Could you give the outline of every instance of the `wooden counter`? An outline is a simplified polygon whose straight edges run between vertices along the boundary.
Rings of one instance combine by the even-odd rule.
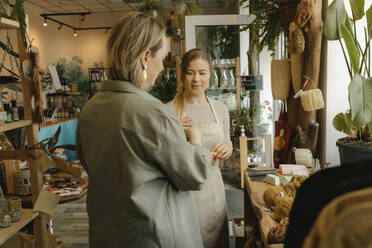
[[[245,171],[245,177],[244,175],[245,183],[245,188],[246,192],[245,197],[247,197],[250,199],[245,199],[245,203],[250,202],[252,206],[254,213],[257,218],[260,230],[262,240],[266,248],[275,248],[284,247],[284,244],[268,244],[268,238],[267,240],[268,233],[272,227],[280,225],[270,216],[270,214],[261,207],[266,207],[266,204],[264,203],[263,196],[265,190],[273,186],[265,182],[257,181],[251,181],[247,171]]]

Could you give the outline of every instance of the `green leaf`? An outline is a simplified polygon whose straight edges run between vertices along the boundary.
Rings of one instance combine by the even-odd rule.
[[[23,3],[24,5],[24,0],[16,0],[15,5],[13,9],[11,14],[11,18],[18,21],[20,25],[20,29],[22,37],[23,43],[24,43],[24,47],[27,48],[26,33],[26,24],[25,17],[26,19]]]
[[[356,75],[350,83],[349,88],[348,86],[349,92],[349,98],[352,116],[352,120],[358,128],[360,128],[372,122],[372,78],[366,78],[359,76],[361,75]]]
[[[324,27],[324,33],[327,39],[330,40],[337,40],[341,38],[340,33],[341,25],[345,23],[346,16],[346,12],[343,0],[334,0],[330,5],[327,10],[326,19]]]
[[[345,23],[344,23],[346,27],[349,31],[351,33],[353,33],[352,25],[350,19],[348,15],[346,13]]]
[[[352,130],[355,130],[352,123],[351,116],[349,112],[345,112],[347,113],[338,113],[334,118],[332,123],[335,129],[348,135],[349,135]]]
[[[0,8],[1,6],[0,10],[2,10],[2,12],[5,16],[6,18],[6,16],[9,17],[10,15],[10,8],[9,1],[7,0],[0,0]]]
[[[372,37],[372,4],[366,12],[367,26],[369,38],[370,40]]]
[[[364,0],[350,0],[351,10],[352,8],[353,17],[354,21],[359,20],[364,16]]]
[[[350,33],[346,26],[344,24],[342,25],[341,26],[341,32],[345,42],[346,48],[347,48],[351,64],[354,71],[355,72],[359,72],[359,67],[360,53],[358,49],[353,36],[352,33]]]

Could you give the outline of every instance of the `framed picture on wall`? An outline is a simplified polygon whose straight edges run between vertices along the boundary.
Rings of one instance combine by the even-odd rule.
[[[53,65],[48,65],[48,68],[50,72],[53,82],[54,87],[56,91],[59,90],[63,90],[63,88],[61,84],[60,79],[57,72],[56,67]]]

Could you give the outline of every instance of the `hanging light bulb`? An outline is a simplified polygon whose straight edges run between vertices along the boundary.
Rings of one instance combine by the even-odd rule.
[[[74,33],[73,36],[76,37],[77,35],[76,29],[74,29]]]
[[[46,27],[48,25],[47,22],[46,18],[44,18],[44,21],[43,26]]]

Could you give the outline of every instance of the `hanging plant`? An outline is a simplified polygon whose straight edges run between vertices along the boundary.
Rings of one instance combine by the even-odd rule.
[[[198,3],[187,1],[179,1],[175,3],[176,27],[181,29],[182,36],[184,37],[185,31],[185,16],[190,15],[199,15],[203,13],[203,10],[196,4]]]
[[[250,29],[259,30],[259,34],[251,41],[250,45],[251,47],[256,44],[258,44],[259,53],[266,46],[270,52],[271,51],[273,56],[275,54],[276,46],[281,33],[283,32],[287,33],[290,20],[290,18],[294,18],[295,13],[297,4],[301,1],[297,0],[262,0],[250,1],[253,3],[247,4],[249,0],[240,0],[238,5],[248,7],[250,8],[250,14],[253,14],[257,17],[253,23],[242,28],[241,31],[245,31]],[[227,7],[229,3],[229,0],[215,0],[219,3]]]
[[[156,2],[149,0],[145,0],[143,6],[138,10],[152,17],[157,18],[161,18],[163,17],[165,13],[164,14],[165,9],[161,6],[160,2]]]

